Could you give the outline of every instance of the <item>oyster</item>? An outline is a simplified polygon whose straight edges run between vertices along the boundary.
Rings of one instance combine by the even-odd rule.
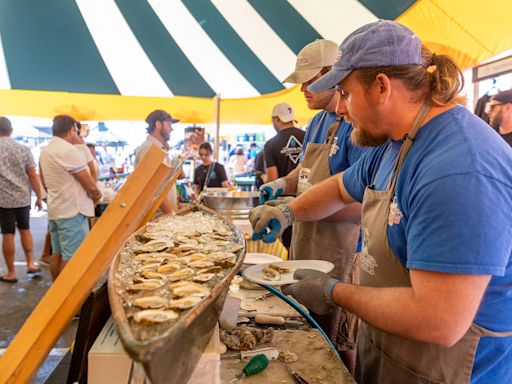
[[[280,273],[276,270],[267,266],[261,272],[263,279],[271,281],[276,281],[280,280]]]
[[[129,287],[129,290],[133,291],[148,290],[154,290],[161,287],[164,283],[160,280],[156,279],[145,279],[141,281],[133,284]]]
[[[155,309],[165,307],[169,306],[168,305],[168,301],[167,299],[160,296],[148,296],[144,297],[141,297],[133,300],[133,305],[146,309]]]
[[[174,238],[177,242],[184,244],[190,244],[197,245],[198,243],[199,242],[195,239],[192,239],[188,237],[180,235],[179,235]]]
[[[185,279],[194,275],[195,273],[193,269],[191,268],[184,268],[168,275],[168,280],[172,281],[172,282]]]
[[[291,270],[287,268],[281,267],[273,264],[269,264],[268,267],[275,270],[281,274],[287,273],[291,272]]]
[[[200,260],[196,261],[192,261],[188,263],[188,267],[204,269],[202,268],[208,268],[214,266],[214,263],[213,263],[209,261]]]
[[[279,354],[278,359],[286,363],[296,362],[298,360],[298,356],[294,353],[290,351],[281,351]]]
[[[229,237],[233,235],[234,234],[230,231],[227,231],[222,229],[218,229],[214,228],[214,233],[219,236],[224,237]]]
[[[182,309],[186,309],[190,308],[194,306],[202,300],[202,298],[197,296],[188,296],[180,299],[172,300],[171,299],[170,307],[173,308]]]
[[[146,243],[141,246],[134,249],[134,253],[137,254],[156,252],[163,251],[170,247],[174,246],[174,244],[169,240],[170,241],[159,239],[157,240],[153,240]]]
[[[156,323],[160,323],[178,318],[179,314],[174,311],[170,310],[148,309],[135,313],[133,318],[136,322],[150,324]]]
[[[166,275],[152,271],[146,270],[142,270],[141,272],[140,270],[140,275],[147,279],[166,279]]]
[[[173,263],[168,263],[160,266],[157,270],[158,274],[159,273],[171,274],[181,269],[181,264],[179,263],[171,262]]]
[[[187,244],[181,244],[178,246],[178,250],[182,252],[191,251],[195,251],[199,249],[199,245],[195,244],[191,244],[185,243]]]
[[[207,273],[201,273],[196,275],[191,279],[194,281],[199,283],[203,283],[211,280],[215,275],[214,273],[210,273],[206,272]]]
[[[160,262],[156,262],[156,263],[145,264],[139,268],[139,273],[140,271],[149,270],[155,270],[161,265]]]
[[[172,293],[174,296],[183,297],[191,296],[204,297],[208,295],[211,289],[203,285],[191,282],[172,289]]]
[[[205,259],[209,260],[210,258],[211,257],[203,253],[194,253],[188,256],[188,258],[189,261],[194,261],[205,260]]]

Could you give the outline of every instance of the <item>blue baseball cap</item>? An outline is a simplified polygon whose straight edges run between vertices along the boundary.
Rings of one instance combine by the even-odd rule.
[[[416,64],[422,64],[421,57],[422,42],[410,29],[394,21],[380,20],[361,27],[349,35],[340,45],[336,61],[330,71],[308,87],[309,91],[317,93],[334,87],[355,69]]]

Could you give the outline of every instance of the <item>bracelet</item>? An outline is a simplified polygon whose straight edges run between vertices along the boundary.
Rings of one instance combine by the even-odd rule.
[[[288,204],[281,204],[276,207],[283,213],[283,214],[288,224],[288,225],[292,225],[295,221],[296,217],[295,218],[295,214]]]

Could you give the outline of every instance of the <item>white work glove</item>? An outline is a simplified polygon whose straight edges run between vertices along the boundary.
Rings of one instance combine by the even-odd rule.
[[[292,225],[295,220],[295,215],[289,206],[285,204],[282,204],[275,207],[267,205],[261,205],[252,209],[249,213],[249,219],[254,231],[252,237],[253,240],[258,240],[262,239],[265,243],[271,243],[281,236],[283,232],[288,226]]]
[[[332,292],[336,284],[340,282],[327,274],[316,270],[306,269],[299,269],[294,272],[293,278],[300,281],[281,287],[282,292],[287,295],[292,295],[298,301],[316,314],[326,314],[330,312],[336,307],[332,299]]]
[[[264,184],[259,188],[260,194],[259,198],[261,205],[270,200],[275,200],[279,196],[283,194],[286,188],[286,184],[285,179],[279,178],[271,182]]]

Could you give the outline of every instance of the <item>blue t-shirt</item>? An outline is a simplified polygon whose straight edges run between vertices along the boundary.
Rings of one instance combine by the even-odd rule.
[[[352,165],[366,152],[374,149],[360,147],[353,145],[350,140],[350,136],[352,131],[352,124],[347,122],[343,119],[338,130],[336,139],[336,144],[339,148],[336,153],[329,157],[329,164],[331,175],[341,172],[348,168]],[[303,143],[303,148],[301,160],[305,154],[308,142],[326,144],[328,131],[332,124],[336,121],[337,115],[323,110],[314,116],[308,125]],[[320,127],[316,127],[320,121]],[[316,134],[313,133],[316,129]]]
[[[402,264],[408,268],[451,273],[493,275],[475,319],[475,323],[493,331],[512,331],[512,177],[512,150],[503,139],[483,121],[460,105],[433,118],[419,130],[398,177],[395,198],[402,216],[399,223],[387,227],[390,246]],[[343,182],[350,195],[358,201],[362,201],[365,187],[373,185],[375,190],[384,190],[388,184],[402,141],[390,142],[365,156],[356,165],[345,172]],[[480,340],[473,369],[472,383],[512,382],[512,337],[500,338],[485,337]]]

